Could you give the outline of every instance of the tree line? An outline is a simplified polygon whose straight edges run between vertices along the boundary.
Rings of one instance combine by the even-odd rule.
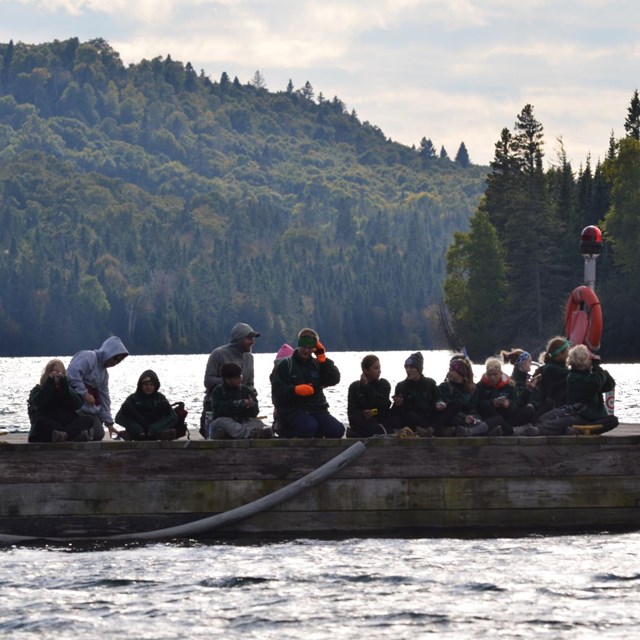
[[[424,135],[418,148],[397,144],[372,123],[364,122],[337,97],[327,99],[307,82],[297,90],[291,81],[283,91],[269,92],[259,71],[246,85],[223,71],[217,81],[168,55],[125,66],[116,51],[102,38],[84,42],[72,39],[35,45],[11,42],[0,45],[0,274],[0,349],[3,355],[66,354],[101,343],[107,334],[118,334],[135,353],[200,353],[226,340],[231,326],[240,319],[261,330],[260,348],[275,350],[283,341],[291,341],[301,326],[313,325],[334,349],[427,348],[436,344],[446,249],[455,230],[465,229],[485,189],[487,169],[471,163],[463,141],[453,160]]]
[[[626,361],[640,358],[640,344],[634,327],[640,308],[637,274],[640,264],[640,216],[638,212],[640,181],[640,100],[636,89],[631,99],[624,123],[626,135],[616,140],[612,132],[606,155],[593,166],[590,157],[575,172],[560,141],[556,159],[545,170],[543,125],[535,118],[533,105],[526,105],[517,116],[513,129],[503,128],[496,143],[485,192],[471,220],[469,230],[456,232],[446,257],[445,298],[453,318],[457,342],[481,357],[504,347],[523,346],[532,350],[541,349],[548,338],[562,333],[566,301],[572,289],[583,283],[583,260],[578,250],[581,231],[588,225],[598,225],[604,232],[604,252],[597,262],[596,290],[603,308],[604,326],[602,354],[609,358]]]

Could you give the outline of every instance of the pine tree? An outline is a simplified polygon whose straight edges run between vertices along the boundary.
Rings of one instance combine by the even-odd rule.
[[[636,140],[640,140],[640,99],[637,88],[633,94],[627,112],[627,116],[625,120],[624,127],[628,136],[633,138]]]
[[[462,168],[466,168],[470,166],[470,160],[468,152],[465,143],[461,142],[455,157],[455,163],[462,167]]]

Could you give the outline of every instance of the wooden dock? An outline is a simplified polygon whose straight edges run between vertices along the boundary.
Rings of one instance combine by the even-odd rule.
[[[477,534],[514,531],[640,527],[640,425],[622,425],[607,435],[518,438],[370,438],[363,455],[327,479],[281,505],[209,533],[211,537],[261,534],[301,535],[436,534],[453,530]],[[24,436],[0,436],[1,475],[0,535],[64,539],[132,534],[174,526],[226,512],[261,498],[309,474],[351,446],[356,440],[285,440],[203,441],[199,436],[171,442],[122,442],[26,444]]]

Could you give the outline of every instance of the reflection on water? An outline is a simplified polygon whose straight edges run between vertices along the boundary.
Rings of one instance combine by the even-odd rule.
[[[131,356],[110,371],[112,406],[114,414],[129,393],[134,392],[139,375],[147,368],[154,369],[160,378],[162,391],[172,401],[184,400],[190,412],[190,422],[192,426],[196,424],[195,416],[200,414],[204,390],[203,381],[208,354],[193,355],[155,356]],[[0,429],[29,432],[26,402],[30,390],[38,381],[42,370],[49,358],[0,358]],[[616,414],[622,422],[640,423],[640,364],[604,364],[616,380]],[[349,384],[360,377],[360,362],[367,352],[328,352],[341,371],[341,384],[326,390],[331,412],[346,424],[347,392]],[[272,410],[269,382],[268,378],[273,365],[274,354],[255,354],[255,382],[258,389],[261,413],[271,420]],[[390,380],[392,387],[405,376],[403,365],[409,351],[377,352],[381,360],[384,377]],[[425,374],[440,382],[446,374],[450,355],[449,351],[425,351]],[[482,365],[474,365],[477,380],[483,369]],[[70,357],[62,357],[67,365]],[[511,372],[508,364],[504,371]]]

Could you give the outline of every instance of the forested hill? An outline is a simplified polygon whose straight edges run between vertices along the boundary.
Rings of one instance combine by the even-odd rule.
[[[487,168],[471,165],[463,142],[453,158],[425,137],[417,150],[391,141],[373,124],[363,122],[337,97],[327,99],[310,84],[270,92],[259,72],[245,85],[223,73],[217,82],[168,55],[125,67],[116,52],[103,39],[84,43],[74,39],[37,45],[0,43],[0,350],[3,355],[71,354],[80,348],[96,348],[110,333],[118,334],[133,353],[205,352],[226,341],[235,321],[246,321],[263,333],[256,350],[272,351],[306,325],[316,327],[330,349],[426,349],[434,343],[435,307],[441,298],[445,253],[454,231],[466,228],[485,188]]]

